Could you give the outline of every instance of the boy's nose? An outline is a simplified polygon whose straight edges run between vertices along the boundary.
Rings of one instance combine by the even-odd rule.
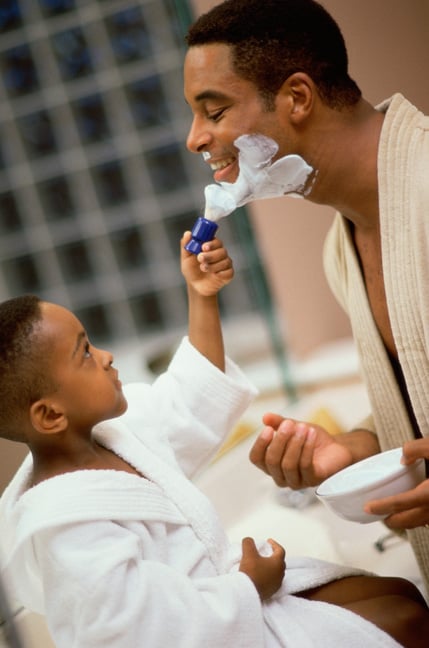
[[[105,369],[108,369],[113,363],[113,356],[110,352],[106,351],[102,351],[102,364]]]

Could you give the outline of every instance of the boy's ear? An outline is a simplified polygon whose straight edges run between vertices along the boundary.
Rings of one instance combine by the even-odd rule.
[[[288,105],[288,117],[290,122],[298,126],[308,118],[312,111],[317,91],[316,87],[310,76],[302,72],[297,72],[290,75],[284,82],[279,92],[279,96],[287,97]]]
[[[63,411],[57,404],[50,402],[46,399],[39,399],[30,406],[30,418],[33,428],[41,434],[54,434],[64,431],[67,427],[68,422],[66,414]]]

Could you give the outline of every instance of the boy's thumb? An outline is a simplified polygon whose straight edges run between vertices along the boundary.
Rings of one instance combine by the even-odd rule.
[[[250,537],[246,537],[242,539],[242,550],[243,554],[250,555],[259,555],[254,539]]]

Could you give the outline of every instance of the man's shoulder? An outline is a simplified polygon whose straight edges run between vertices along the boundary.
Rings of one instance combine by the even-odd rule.
[[[427,128],[429,123],[429,116],[425,115],[421,109],[410,100],[400,93],[396,93],[384,100],[375,106],[377,111],[390,115],[398,113],[403,114],[408,114],[415,117],[420,126],[420,123]]]

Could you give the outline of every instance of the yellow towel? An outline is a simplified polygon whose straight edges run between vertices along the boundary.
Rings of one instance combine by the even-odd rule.
[[[245,439],[255,432],[257,428],[252,424],[248,422],[240,421],[234,428],[221,447],[218,452],[214,457],[213,462],[219,459],[229,451],[240,443]]]
[[[324,428],[332,435],[343,433],[344,431],[343,429],[333,415],[325,408],[321,407],[312,413],[308,419],[309,422],[319,425]]]
[[[234,428],[212,461],[216,461],[241,442],[259,429],[255,425],[245,421],[240,421]],[[341,434],[343,430],[338,422],[332,414],[325,408],[321,407],[316,410],[307,418],[305,420],[323,427],[332,435]]]

